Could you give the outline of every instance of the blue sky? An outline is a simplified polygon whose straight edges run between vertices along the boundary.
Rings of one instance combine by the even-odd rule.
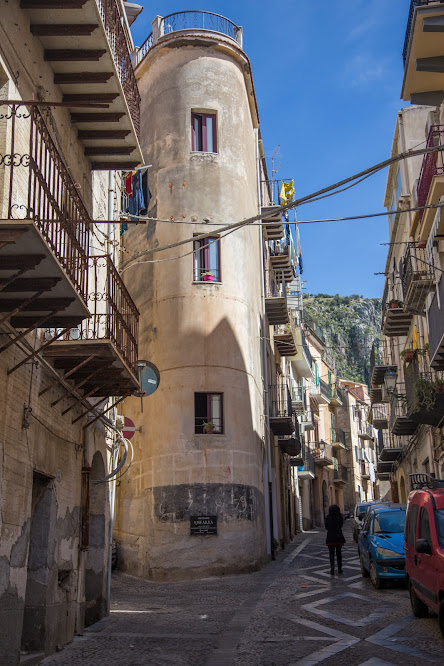
[[[297,196],[302,196],[338,181],[389,157],[397,111],[405,105],[400,98],[403,69],[401,57],[410,0],[277,0],[273,2],[262,0],[211,0],[189,6],[177,0],[139,1],[145,8],[133,26],[134,43],[140,45],[151,31],[151,21],[157,14],[163,16],[188,9],[200,9],[222,14],[244,28],[244,50],[251,60],[260,116],[262,137],[271,172],[271,155],[279,144],[280,178],[294,178]],[[346,295],[359,294],[368,297],[381,297],[384,278],[373,274],[384,270],[387,247],[379,244],[388,240],[387,219],[381,217],[362,221],[301,225],[300,231],[307,291]],[[386,174],[384,170],[347,192],[298,208],[299,220],[339,217],[382,211]]]

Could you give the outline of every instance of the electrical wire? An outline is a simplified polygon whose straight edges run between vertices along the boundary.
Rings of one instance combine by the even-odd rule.
[[[54,436],[61,440],[80,448],[83,448],[81,444],[78,442],[73,441],[64,437],[60,435],[55,432],[38,417],[33,413],[31,408],[30,407],[27,413],[35,419],[42,426],[49,432]]]

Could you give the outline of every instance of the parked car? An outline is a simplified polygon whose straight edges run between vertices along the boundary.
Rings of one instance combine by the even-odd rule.
[[[380,589],[384,581],[390,579],[405,579],[404,526],[406,505],[392,504],[388,506],[384,506],[369,510],[365,517],[358,541],[358,550],[362,576],[369,577],[375,589]]]
[[[375,503],[374,501],[369,501],[361,503],[357,503],[353,512],[352,521],[352,526],[353,538],[357,543],[360,530],[362,526],[362,522],[366,513],[368,507]]]
[[[410,474],[412,491],[409,495],[405,532],[406,573],[408,581],[412,611],[416,617],[426,617],[429,610],[438,614],[441,633],[444,638],[444,481],[437,480],[427,474]]]

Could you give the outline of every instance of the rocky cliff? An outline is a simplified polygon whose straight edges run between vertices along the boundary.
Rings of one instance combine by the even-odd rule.
[[[369,358],[372,342],[380,337],[380,321],[381,301],[377,299],[368,299],[353,295],[349,297],[332,296],[324,294],[304,296],[304,311],[309,324],[311,316],[315,326],[321,330],[327,347],[326,352],[327,356],[340,378],[369,383]]]

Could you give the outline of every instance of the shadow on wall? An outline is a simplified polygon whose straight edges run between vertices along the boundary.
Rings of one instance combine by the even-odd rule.
[[[120,482],[116,523],[122,569],[151,578],[159,578],[170,573],[176,578],[183,571],[205,566],[205,574],[251,570],[261,565],[265,556],[265,509],[262,483],[263,443],[252,415],[262,418],[262,395],[250,395],[249,376],[260,378],[260,346],[259,321],[257,331],[242,331],[242,338],[250,341],[249,366],[248,370],[235,332],[227,319],[222,319],[208,335],[189,329],[183,333],[185,312],[180,306],[173,311],[165,329],[158,328],[159,344],[163,345],[164,364],[156,354],[156,343],[142,352],[160,369],[161,380],[158,390],[144,401],[144,415],[140,414],[140,400],[132,399],[125,402],[125,414],[131,417],[137,425],[143,422],[143,436],[135,434],[135,461],[142,463],[136,481],[133,468]],[[200,435],[195,433],[194,392],[223,393],[224,435]],[[211,540],[205,537],[190,537],[188,528],[177,530],[172,526],[188,522],[193,515],[217,515],[220,536]],[[200,313],[211,312],[213,322],[217,315],[217,298],[211,297],[212,305],[206,304]],[[132,512],[140,517],[133,527],[144,541],[145,549],[135,538],[130,526]],[[231,533],[238,536],[241,525],[245,526],[245,538],[228,543]],[[144,472],[147,458],[152,465],[153,475]],[[165,353],[166,339],[172,340],[170,356]],[[192,543],[195,556],[191,563],[188,550]],[[250,319],[247,315],[239,326],[245,326]],[[171,523],[168,540],[164,527]],[[187,323],[191,321],[189,310],[186,314]],[[136,563],[137,556],[145,561]]]
[[[104,617],[106,613],[106,564],[105,560],[106,548],[106,499],[107,483],[97,483],[98,479],[103,479],[106,473],[102,455],[98,450],[93,456],[90,479],[90,505],[89,546],[86,556],[85,583],[85,627],[89,626]]]

